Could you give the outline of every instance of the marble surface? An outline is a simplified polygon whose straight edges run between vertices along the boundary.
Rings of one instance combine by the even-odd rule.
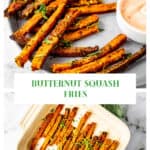
[[[123,108],[125,112],[125,117],[124,121],[128,126],[131,132],[131,137],[130,142],[126,150],[146,150],[145,146],[146,140],[146,118],[145,114],[146,104],[145,95],[144,93],[141,93],[137,94],[137,104],[135,105],[122,105]],[[11,150],[9,149],[15,150],[18,142],[18,141],[20,134],[21,136],[22,130],[19,126],[19,124],[22,118],[30,106],[31,105],[19,105],[13,104],[13,98],[14,94],[12,93],[9,93],[5,94],[5,119],[4,123],[5,143],[5,150]]]

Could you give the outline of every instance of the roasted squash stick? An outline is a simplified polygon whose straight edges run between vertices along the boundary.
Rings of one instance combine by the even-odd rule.
[[[123,43],[125,43],[127,39],[126,35],[122,34],[117,35],[114,39],[113,39],[109,42],[103,47],[98,51],[96,53],[92,53],[86,57],[79,59],[73,61],[73,62],[58,64],[53,64],[51,67],[52,72],[60,72],[64,70],[70,69],[76,67],[81,66],[88,63],[93,61],[104,56],[120,47]]]
[[[83,38],[93,34],[96,33],[98,33],[100,31],[98,25],[99,24],[95,24],[90,26],[74,31],[75,32],[71,32],[64,34],[63,39],[62,37],[63,40],[72,42]]]
[[[45,5],[49,4],[49,2],[53,1],[51,0],[37,0],[27,5],[22,11],[20,15],[21,18],[25,18],[32,14],[34,11],[40,7],[40,5]]]
[[[65,48],[59,47],[53,50],[51,55],[55,56],[64,57],[81,57],[86,56],[86,55],[91,53],[94,52],[98,51],[99,47],[98,49],[98,46],[94,46],[96,47],[69,47]]]
[[[106,13],[114,11],[116,11],[116,3],[109,3],[105,4],[99,4],[87,6],[84,6],[72,8],[69,9],[76,9],[80,10],[82,15],[89,14],[97,14]]]
[[[100,70],[109,65],[120,60],[125,54],[125,49],[121,48],[122,49],[119,49],[101,58],[87,64],[83,65],[82,66],[71,69],[65,70],[61,72],[63,73],[93,73],[98,71],[99,70]]]
[[[43,41],[42,45],[39,48],[36,52],[32,61],[32,66],[31,66],[33,71],[36,70],[40,69],[42,66],[44,62],[47,57],[57,44],[64,33],[67,29],[70,24],[72,24],[77,17],[79,16],[80,12],[77,10],[73,10],[69,11],[65,16],[64,19],[61,20],[56,26],[48,38],[48,42]]]
[[[94,14],[90,15],[86,17],[81,19],[67,29],[72,31],[73,30],[77,30],[88,26],[92,24],[97,22],[99,20],[99,16]]]
[[[15,32],[11,35],[11,38],[15,40],[15,41],[21,45],[25,45],[29,39],[24,36],[28,33],[31,32],[31,31],[43,18],[44,17],[42,11],[38,11],[30,18]],[[46,7],[46,15],[49,16],[54,10],[56,8],[58,3],[54,1],[55,2],[53,2]]]
[[[6,17],[12,16],[13,15],[19,10],[23,7],[30,2],[32,1],[30,0],[12,0],[12,1],[8,7],[8,8],[5,9],[4,14]]]
[[[27,62],[29,58],[32,54],[33,52],[37,47],[40,42],[42,42],[42,41],[47,35],[54,26],[59,17],[61,16],[67,2],[67,0],[63,0],[65,1],[61,3],[57,9],[51,16],[43,25],[40,29],[35,35],[35,36],[30,39],[25,46],[19,55],[15,59],[16,64],[21,67],[23,67],[26,62]]]
[[[101,71],[97,73],[115,73],[123,70],[127,68],[129,64],[132,64],[133,63],[142,57],[146,54],[146,49],[145,48],[141,48],[141,49],[133,54],[130,55],[132,56],[127,57],[129,58],[124,59],[113,65],[109,66]]]

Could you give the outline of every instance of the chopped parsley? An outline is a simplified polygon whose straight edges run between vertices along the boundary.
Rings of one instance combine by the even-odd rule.
[[[46,5],[42,4],[41,4],[38,10],[35,11],[35,13],[36,13],[40,12],[45,20],[49,19],[48,18],[46,15],[47,11],[46,9]]]

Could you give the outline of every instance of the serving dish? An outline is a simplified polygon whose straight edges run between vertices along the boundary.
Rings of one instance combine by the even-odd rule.
[[[116,17],[117,15],[117,20],[118,24],[122,31],[124,33],[131,39],[134,41],[144,44],[146,43],[146,32],[140,30],[135,28],[135,27],[129,24],[123,16],[121,10],[123,0],[118,0],[117,3],[117,13]]]
[[[103,131],[107,131],[109,134],[109,138],[115,139],[119,141],[119,146],[117,150],[125,150],[127,146],[130,139],[130,132],[128,128],[124,123],[109,112],[102,107],[98,105],[76,105],[78,106],[75,106],[79,108],[78,113],[82,113],[88,111],[92,112],[92,114],[89,120],[87,121],[91,122],[94,121],[97,123],[97,127],[95,133],[99,133]],[[43,117],[45,117],[52,109],[56,108],[56,105],[33,105],[29,110],[21,122],[20,125],[22,129],[22,133],[20,139],[20,140],[18,143],[18,150],[29,150],[29,149],[31,142],[31,141],[38,129],[40,124],[41,124]],[[70,108],[75,107],[72,105],[67,105],[64,107]]]

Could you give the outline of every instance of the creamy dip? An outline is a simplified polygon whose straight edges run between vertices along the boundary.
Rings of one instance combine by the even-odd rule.
[[[146,0],[122,0],[121,8],[121,12],[123,16],[129,24],[140,30],[145,32],[146,30]]]

